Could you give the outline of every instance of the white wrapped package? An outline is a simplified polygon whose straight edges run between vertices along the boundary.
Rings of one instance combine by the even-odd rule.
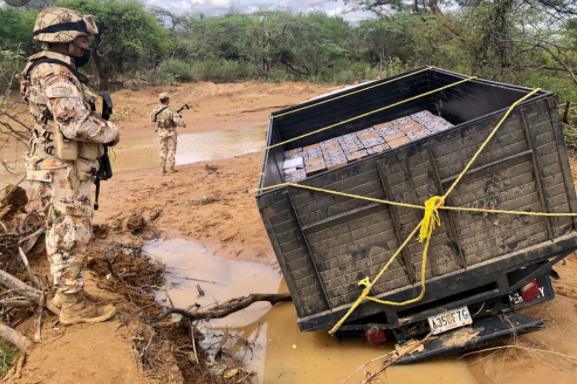
[[[304,167],[303,158],[301,157],[296,157],[294,158],[289,160],[285,160],[283,167],[283,170],[286,170],[292,168],[302,168]]]

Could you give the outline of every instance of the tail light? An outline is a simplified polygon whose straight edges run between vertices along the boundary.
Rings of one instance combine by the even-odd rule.
[[[367,342],[371,345],[377,345],[382,343],[386,341],[386,335],[385,330],[381,329],[371,328],[373,329],[365,330],[365,336],[367,340]]]
[[[534,300],[538,298],[539,294],[539,288],[536,280],[534,278],[521,288],[521,295],[524,303],[525,302],[529,302]]]

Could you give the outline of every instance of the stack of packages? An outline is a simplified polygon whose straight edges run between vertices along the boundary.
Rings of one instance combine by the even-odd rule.
[[[341,146],[346,157],[348,162],[353,161],[359,159],[368,155],[366,151],[364,146],[355,133],[350,133],[352,134],[345,135],[338,138],[337,139]]]
[[[285,153],[284,171],[285,175],[285,182],[297,182],[303,180],[307,177],[306,173],[304,169],[303,156],[303,148],[298,148],[293,150],[287,151]]]
[[[426,127],[430,131],[433,133],[441,132],[450,128],[454,126],[441,117],[434,115],[428,111],[422,111],[411,115],[412,119]]]
[[[304,166],[305,166],[306,174],[308,175],[323,171],[327,169],[327,167],[320,144],[314,144],[303,148]]]
[[[320,143],[322,153],[326,163],[327,169],[333,169],[341,166],[347,164],[347,158],[342,146],[337,138],[324,141]]]
[[[385,141],[383,137],[372,127],[360,131],[356,133],[360,141],[365,148],[368,155],[379,153],[390,148],[390,147]]]
[[[422,111],[411,115],[403,117],[355,132],[305,147],[292,150],[285,152],[285,161],[284,170],[287,182],[296,182],[316,173],[336,168],[364,157],[392,149],[453,127],[454,126],[441,117],[433,115],[430,111]]]

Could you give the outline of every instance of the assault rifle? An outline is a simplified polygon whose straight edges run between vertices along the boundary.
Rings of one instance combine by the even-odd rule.
[[[100,183],[102,179],[105,181],[110,179],[113,175],[112,169],[108,152],[108,146],[111,144],[104,144],[104,152],[103,156],[98,159],[99,165],[99,169],[96,173],[94,177],[95,189],[95,193],[94,210],[98,210],[99,206]],[[110,94],[106,91],[102,91],[102,113],[101,115],[103,119],[108,121],[112,114],[113,108],[113,103]]]
[[[188,104],[184,104],[181,108],[177,110],[177,112],[180,116],[180,114],[184,109],[190,110],[191,109],[189,105]]]

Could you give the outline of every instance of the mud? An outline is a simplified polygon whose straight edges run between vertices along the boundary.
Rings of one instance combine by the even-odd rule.
[[[214,354],[218,343],[226,329],[234,336],[240,336],[251,344],[251,352],[244,359],[247,368],[256,372],[257,383],[340,383],[361,365],[380,355],[386,354],[394,349],[392,341],[381,346],[369,346],[362,336],[340,340],[325,333],[301,333],[296,322],[296,311],[291,303],[279,304],[272,309],[269,304],[257,303],[244,310],[226,318],[199,324],[206,337],[202,345]],[[167,266],[167,280],[171,285],[167,290],[174,306],[186,308],[196,303],[204,306],[252,293],[288,292],[284,282],[279,289],[280,275],[274,269],[253,262],[225,260],[214,256],[209,249],[185,240],[175,239],[169,241],[152,243],[145,247],[145,252],[160,259]],[[408,384],[457,382],[465,384],[475,382],[465,363],[448,360],[408,367],[396,367],[387,372],[387,379],[393,382],[402,382]],[[360,372],[351,379],[352,384],[365,377]],[[230,337],[229,348],[234,350],[237,339]],[[199,296],[197,284],[201,285],[206,296]],[[240,358],[246,354],[246,349],[240,348],[237,353]],[[367,368],[377,370],[381,362],[376,362]],[[160,291],[157,296],[160,300],[167,300]]]

